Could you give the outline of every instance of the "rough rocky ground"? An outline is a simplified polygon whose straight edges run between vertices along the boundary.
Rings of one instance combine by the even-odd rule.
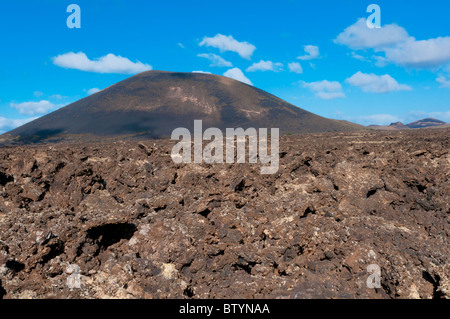
[[[259,166],[254,164],[174,164],[169,156],[173,142],[163,140],[131,141],[102,144],[65,144],[0,148],[0,298],[369,298],[450,298],[449,248],[450,176],[450,130],[415,130],[394,132],[331,133],[299,136],[283,136],[280,145],[280,169],[276,175],[260,175]],[[381,288],[367,288],[366,281],[371,274],[366,269],[373,263],[381,268]]]

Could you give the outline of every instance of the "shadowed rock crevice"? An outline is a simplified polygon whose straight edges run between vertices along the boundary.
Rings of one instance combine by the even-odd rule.
[[[421,193],[425,193],[425,191],[427,188],[426,186],[421,184],[421,183],[416,180],[411,180],[413,181],[405,181],[405,184],[412,189],[414,189]]]
[[[3,299],[4,297],[7,293],[5,289],[4,289],[2,285],[2,281],[0,279],[0,299]]]
[[[8,183],[11,182],[15,181],[14,180],[13,176],[8,175],[5,173],[0,171],[0,186],[4,186]]]
[[[423,271],[422,273],[423,277],[425,280],[433,285],[433,294],[432,298],[435,299],[445,299],[445,296],[443,292],[441,291],[440,290],[440,285],[441,279],[439,275],[432,276],[428,271]]]
[[[194,296],[194,292],[191,286],[189,286],[184,290],[183,295],[186,296],[188,298],[193,298]]]
[[[25,269],[25,265],[22,263],[15,260],[8,260],[5,264],[6,267],[15,273],[18,273]]]
[[[198,210],[198,214],[199,214],[204,217],[207,218],[208,216],[211,212],[211,211],[208,207],[204,207],[206,208],[200,210],[199,212]]]
[[[246,272],[247,274],[251,275],[252,269],[257,263],[258,262],[252,261],[247,261],[240,257],[239,257],[237,263],[233,264],[231,268],[235,270],[242,270]]]
[[[300,219],[302,219],[308,217],[308,216],[316,214],[316,210],[312,207],[310,206],[309,205],[300,217]]]
[[[118,223],[116,224],[108,224],[95,227],[91,228],[87,231],[86,237],[86,241],[94,244],[98,246],[98,248],[95,254],[96,255],[105,250],[112,245],[119,242],[123,239],[129,240],[133,235],[137,229],[136,225],[129,223]]]
[[[45,264],[54,258],[62,254],[64,251],[65,245],[64,247],[64,242],[56,238],[52,239],[50,239],[49,242],[44,244],[44,252],[41,258],[40,262],[41,264]]]
[[[371,197],[372,196],[376,193],[378,189],[374,188],[376,189],[372,189],[367,192],[366,197],[367,198]]]

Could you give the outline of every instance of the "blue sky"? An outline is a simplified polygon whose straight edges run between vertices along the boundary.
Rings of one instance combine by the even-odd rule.
[[[176,1],[62,0],[18,1],[2,1],[0,8],[0,40],[2,45],[0,64],[0,132],[6,131],[140,72],[148,69],[185,72],[200,71],[229,76],[251,84],[278,96],[293,104],[325,117],[350,120],[362,124],[388,124],[395,121],[409,122],[429,116],[450,122],[450,5],[449,1],[357,0],[310,1],[294,0],[262,1]],[[381,28],[369,29],[365,20],[371,14],[366,12],[367,5],[379,4],[381,11]],[[81,9],[81,28],[68,28],[66,21],[70,14],[65,11],[70,4],[77,4]]]

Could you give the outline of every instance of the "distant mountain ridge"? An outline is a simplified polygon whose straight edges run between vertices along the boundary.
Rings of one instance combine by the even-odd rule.
[[[295,106],[277,97],[262,90],[227,77],[209,74],[156,71],[148,71],[136,75],[15,129],[0,136],[0,140],[13,141],[17,143],[54,142],[75,138],[81,141],[89,137],[114,138],[124,136],[138,136],[152,138],[163,138],[170,137],[172,131],[178,127],[186,127],[192,131],[195,118],[203,120],[203,127],[216,127],[220,129],[242,127],[269,128],[280,128],[280,133],[305,133],[335,131],[354,131],[366,128],[351,122],[327,119]]]
[[[427,118],[419,120],[406,124],[404,124],[400,122],[391,123],[391,124],[387,126],[377,125],[369,125],[368,127],[373,129],[382,130],[400,130],[409,129],[432,128],[443,128],[450,127],[450,124],[447,123],[443,121],[432,118]]]
[[[407,127],[412,128],[421,128],[433,126],[438,126],[447,124],[448,123],[432,118],[426,118],[424,119],[423,119],[406,124]]]

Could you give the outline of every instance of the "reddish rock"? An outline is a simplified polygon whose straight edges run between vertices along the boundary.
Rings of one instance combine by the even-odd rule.
[[[450,249],[448,245],[450,201],[450,130],[412,130],[405,132],[369,132],[282,136],[280,144],[280,169],[276,175],[260,175],[259,164],[174,164],[169,155],[174,142],[167,140],[108,142],[93,144],[63,144],[2,148],[0,159],[0,298],[355,298],[450,298],[449,263]],[[381,272],[379,288],[368,288],[369,265],[377,265]]]

